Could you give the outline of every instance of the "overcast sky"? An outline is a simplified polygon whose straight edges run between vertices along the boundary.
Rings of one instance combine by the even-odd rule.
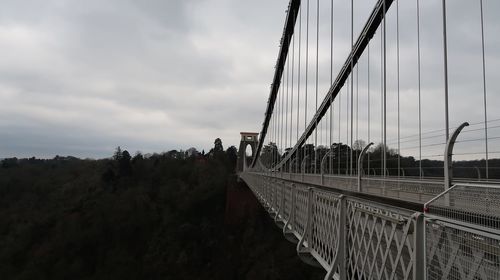
[[[156,152],[193,147],[210,149],[216,136],[222,138],[224,146],[238,144],[240,131],[260,131],[263,114],[283,26],[287,1],[172,0],[92,0],[88,1],[72,0],[24,1],[1,1],[0,18],[0,157],[17,156],[53,157],[57,154],[99,158],[109,156],[118,145],[131,151]]]
[[[99,158],[110,156],[117,145],[130,151],[156,152],[193,147],[208,150],[216,137],[220,137],[225,147],[239,144],[239,131],[260,131],[273,74],[288,0],[237,1],[233,0],[44,0],[3,0],[0,14],[0,157],[51,157],[59,155]],[[477,2],[467,0],[460,4],[450,4],[450,25],[457,24],[450,32],[450,65],[453,70],[467,68],[473,77],[466,70],[450,73],[453,93],[452,126],[462,120],[481,121],[481,89],[478,44],[478,14],[471,16],[464,11],[479,11]],[[439,4],[422,1],[422,76],[424,93],[424,123],[428,130],[442,127],[442,58]],[[401,24],[402,69],[402,92],[407,93],[401,106],[415,113],[415,46],[414,1],[405,1],[401,8],[404,15]],[[500,7],[494,0],[485,0],[489,94],[490,118],[500,118],[500,114],[494,109],[500,101],[498,92],[499,40],[497,35],[500,30],[497,17]],[[335,66],[339,69],[349,48],[348,1],[336,8]],[[322,0],[320,54],[320,92],[325,92],[329,85],[328,1]],[[376,1],[370,0],[356,6],[355,30],[359,30]],[[404,134],[415,134],[415,118],[407,117]],[[394,52],[394,30],[388,32],[388,48]],[[477,104],[467,117],[462,117],[471,99]],[[390,56],[388,71],[394,71],[394,57]],[[365,91],[360,74],[360,91]],[[394,119],[393,109],[389,114],[390,122]],[[311,11],[315,9],[315,1],[311,1]],[[394,137],[394,125],[388,127]],[[389,81],[389,87],[394,87],[394,79]],[[360,96],[360,106],[365,106]],[[377,68],[371,76],[377,76]],[[374,42],[373,53],[377,52]]]

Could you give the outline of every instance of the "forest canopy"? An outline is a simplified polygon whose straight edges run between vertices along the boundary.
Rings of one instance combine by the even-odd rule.
[[[93,160],[57,156],[52,159],[3,159],[0,165],[0,279],[235,279],[316,279],[323,273],[301,264],[292,245],[284,240],[248,189],[239,187],[234,174],[238,151],[232,146],[224,150],[221,139],[217,139],[209,152],[200,152],[193,148],[183,151],[174,150],[158,154],[130,153],[118,146],[109,159]],[[230,226],[226,225],[226,209],[228,188],[235,188],[237,193],[246,189],[254,205],[254,212],[243,209],[246,216],[233,218],[238,224]],[[236,196],[231,204],[238,205],[240,196]]]

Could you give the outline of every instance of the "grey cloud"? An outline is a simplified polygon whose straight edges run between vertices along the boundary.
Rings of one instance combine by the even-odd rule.
[[[269,78],[272,74],[283,17],[286,1],[236,4],[232,1],[150,1],[12,1],[4,2],[0,18],[0,44],[4,52],[0,56],[0,156],[36,156],[49,157],[59,154],[96,157],[109,156],[114,146],[120,145],[131,150],[150,152],[195,146],[201,149],[209,149],[215,137],[222,137],[226,145],[237,144],[239,130],[256,130],[260,128],[263,108],[268,92]],[[259,6],[265,5],[268,13],[263,13]]]
[[[26,1],[4,1],[0,14],[0,148],[0,156],[53,156],[57,154],[72,154],[80,156],[106,157],[117,144],[132,151],[151,152],[195,146],[207,150],[212,146],[213,138],[222,137],[225,146],[238,144],[240,130],[260,131],[288,1],[263,1],[201,0],[177,1],[117,1]],[[469,110],[469,106],[480,107],[482,86],[476,82],[481,75],[478,48],[477,2],[463,1],[449,2],[449,28],[451,118],[454,125],[462,120],[481,121],[481,110]],[[421,1],[422,86],[423,120],[426,129],[441,128],[443,124],[442,37],[439,2]],[[414,135],[417,127],[416,34],[415,1],[399,1],[401,16],[401,88],[403,134]],[[500,118],[495,109],[500,102],[498,76],[495,71],[500,65],[500,37],[494,35],[500,33],[500,21],[494,17],[500,9],[499,1],[485,0],[488,95],[490,118]],[[349,1],[337,1],[335,9],[335,72],[338,72],[350,49],[350,22]],[[320,28],[319,102],[329,87],[330,72],[329,1],[321,1]],[[388,57],[389,137],[395,137],[395,90],[395,14],[393,5],[387,19]],[[380,41],[378,32],[371,43],[371,70],[372,118],[377,119],[380,113]],[[376,1],[355,1],[355,38]],[[314,80],[315,38],[315,1],[310,1],[311,9],[309,83]],[[366,55],[360,59],[360,108],[366,107]],[[314,111],[314,86],[309,84],[309,119]],[[360,112],[360,136],[366,134],[366,112]],[[379,137],[379,128],[372,124],[372,137]],[[304,52],[305,17],[303,13],[302,47]],[[347,103],[343,93],[343,120]],[[304,56],[302,52],[302,69],[304,75]],[[304,101],[304,85],[300,92]]]

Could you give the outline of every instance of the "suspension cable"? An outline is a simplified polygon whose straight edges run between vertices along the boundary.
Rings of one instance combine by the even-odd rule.
[[[293,148],[291,153],[280,162],[279,166],[283,165],[299,149],[314,131],[319,120],[326,114],[329,106],[329,99],[331,95],[336,97],[349,76],[351,71],[350,66],[352,60],[355,65],[366,47],[370,38],[372,38],[377,28],[381,24],[382,18],[381,14],[385,12],[382,6],[383,2],[385,1],[386,11],[393,2],[392,0],[378,0],[377,4],[370,15],[369,19],[363,28],[353,50],[346,60],[339,74],[335,80],[334,85],[329,89],[326,97],[322,102],[313,118],[298,141]]]
[[[290,111],[290,146],[292,146],[293,130],[293,108],[294,80],[294,76],[295,56],[295,35],[293,35],[292,42],[292,53],[291,82],[291,92]],[[292,168],[291,164],[292,160],[290,163],[289,170],[290,174],[292,172],[291,168]]]
[[[485,69],[486,71],[485,60],[485,48],[484,29],[484,25],[483,4],[483,0],[480,0],[481,30],[481,35],[482,57],[482,66],[483,86],[483,90],[484,112],[484,126],[485,140],[486,172],[486,179],[489,179],[489,165],[488,160],[489,162],[488,145],[488,137],[487,104],[487,99],[486,80],[486,76]]]
[[[276,122],[277,128],[277,142],[278,158],[280,162],[281,160],[281,152],[280,154],[281,146],[281,132],[282,126],[280,125],[281,121],[281,101],[283,82],[283,74],[281,77],[280,84],[281,84],[280,88],[278,92],[277,103],[277,113],[278,111],[277,120],[277,124]]]
[[[353,156],[352,152],[353,144],[353,112],[354,84],[354,80],[353,78],[354,74],[353,69],[354,67],[353,62],[351,59],[351,63],[350,68],[351,66],[350,83],[351,86],[350,91],[351,96],[350,117],[350,153],[349,158],[350,162],[349,169],[350,167],[349,173],[352,177],[353,173]],[[354,48],[354,37],[353,33],[354,21],[354,0],[351,0],[351,52],[353,52]]]
[[[317,8],[316,29],[316,65],[315,86],[315,109],[317,112],[318,106],[318,84],[319,62],[319,0],[317,0]],[[315,145],[314,156],[314,173],[317,174],[317,136],[318,128],[316,128],[315,131],[315,142],[314,147]],[[318,125],[318,121],[316,119],[316,126]]]
[[[334,0],[331,0],[331,8],[330,37],[330,88],[333,84],[333,72],[334,52],[333,44],[334,40]],[[333,154],[333,132],[334,128],[333,119],[334,110],[333,103],[333,96],[331,96],[330,101],[330,136],[329,143],[330,153]],[[334,173],[333,172],[333,156],[330,156],[330,174]]]
[[[442,0],[442,7],[443,29],[443,55],[444,63],[443,61],[444,67],[444,82],[445,104],[445,125],[446,137],[446,141],[448,141],[449,135],[449,114],[448,89],[449,91],[448,84],[448,61],[447,38],[447,31],[446,8],[446,0]]]
[[[300,107],[300,93],[301,71],[301,52],[302,30],[302,8],[300,8],[299,13],[299,33],[298,54],[298,69],[297,90],[297,121],[296,126],[297,126],[296,130],[297,140],[298,142],[299,136],[299,129]],[[296,172],[298,173],[299,164],[301,163],[297,162],[296,163]],[[298,162],[300,158],[300,153],[297,153],[296,158]]]
[[[276,142],[276,118],[277,112],[273,112],[273,116],[272,120],[273,120],[272,128],[273,130],[271,134],[275,147],[276,150],[272,152],[274,153],[272,155],[273,161],[272,170],[276,170],[274,168],[278,162],[278,156],[277,158],[278,150],[278,146]]]
[[[370,43],[368,43],[367,48],[367,91],[368,103],[367,101],[368,107],[368,126],[367,124],[368,129],[368,133],[367,137],[368,139],[368,143],[371,143],[370,126],[371,119],[370,104]],[[370,165],[370,153],[368,153],[368,166],[367,164],[368,173],[369,175]]]
[[[384,11],[383,16],[383,71],[383,175],[384,179],[387,175],[386,173],[387,167],[387,149],[386,145],[387,139],[387,86],[387,76],[386,53],[386,6],[384,1],[383,4]]]
[[[341,157],[341,117],[341,110],[342,98],[342,94],[339,94],[338,97],[339,110],[338,111],[339,120],[338,123],[338,155],[339,153],[338,160],[338,175],[340,175]]]
[[[397,131],[398,137],[398,177],[400,177],[401,161],[400,140],[400,54],[399,21],[399,0],[396,0],[396,25],[397,57],[397,117],[398,127]]]
[[[382,177],[385,172],[384,167],[384,144],[385,146],[384,139],[384,84],[384,68],[383,59],[384,53],[383,42],[384,44],[383,35],[383,26],[382,29],[380,33],[380,62],[381,60],[380,67],[380,97],[381,99],[380,106],[381,111],[380,112],[380,140],[381,146],[380,169],[380,173]]]
[[[304,124],[304,128],[308,127],[307,126],[308,105],[308,79],[309,59],[309,22],[310,4],[310,0],[307,0],[307,4],[306,23],[306,67],[305,72],[306,70],[305,77],[305,109]],[[304,158],[308,157],[307,156],[307,148],[304,148]],[[307,145],[304,146],[307,147]]]
[[[422,141],[421,130],[421,67],[420,46],[420,13],[419,0],[416,1],[417,23],[417,39],[418,67],[418,111],[419,133],[419,163],[420,175],[420,179],[422,179],[422,147],[421,139]]]
[[[284,106],[285,84],[283,83],[282,89],[281,104],[281,113],[280,117],[281,119],[280,138],[280,143],[282,155],[283,158],[284,156],[284,148],[283,139],[284,133],[283,135],[284,123],[284,116],[283,112],[284,110]],[[286,80],[285,79],[285,73],[283,73],[282,81]]]
[[[349,114],[350,100],[349,96],[351,92],[350,89],[350,83],[347,83],[346,94],[347,96],[346,101],[346,118],[347,122],[346,127],[346,144],[347,146],[350,142],[349,141]],[[346,167],[345,165],[346,171],[346,175],[350,175],[351,170],[348,168],[350,167],[349,162],[352,157],[352,152],[350,152],[350,155],[346,155]],[[349,149],[348,152],[352,150],[353,149]],[[351,119],[351,125],[352,123],[352,117]]]
[[[289,96],[289,68],[290,70],[289,63],[289,57],[288,55],[286,62],[286,88],[285,107],[285,116],[284,114],[285,122],[285,131],[284,138],[285,136],[284,149],[284,154],[286,151],[286,149],[288,145],[288,116]],[[286,164],[285,166],[285,171],[286,169]]]
[[[359,139],[359,68],[357,63],[356,68],[356,126],[355,141],[358,141]],[[363,146],[362,148],[364,148]]]

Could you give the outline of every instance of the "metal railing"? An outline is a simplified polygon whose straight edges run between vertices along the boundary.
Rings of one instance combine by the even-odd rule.
[[[347,195],[306,182],[297,181],[285,174],[281,177],[268,174],[247,172],[240,175],[283,231],[287,239],[297,243],[297,253],[304,262],[324,268],[326,272],[325,279],[483,279],[487,280],[500,279],[500,188],[487,185],[456,185],[433,196],[425,206],[425,212],[405,209],[389,204],[377,202],[354,195]],[[350,186],[345,188],[351,190],[358,187],[348,179]]]
[[[466,184],[456,184],[451,187],[424,205],[427,218],[426,227],[426,243],[428,274],[428,279],[500,279],[500,187],[492,185]]]
[[[426,180],[397,178],[369,177],[364,177],[361,179],[362,185],[362,192],[370,194],[378,195],[415,202],[425,203],[437,195],[444,191],[443,181]],[[272,173],[272,176],[297,182],[298,183],[304,183],[344,190],[354,191],[358,191],[358,178],[355,176],[345,176],[313,174],[305,173],[300,174],[296,173]],[[257,173],[266,175],[270,173]]]

